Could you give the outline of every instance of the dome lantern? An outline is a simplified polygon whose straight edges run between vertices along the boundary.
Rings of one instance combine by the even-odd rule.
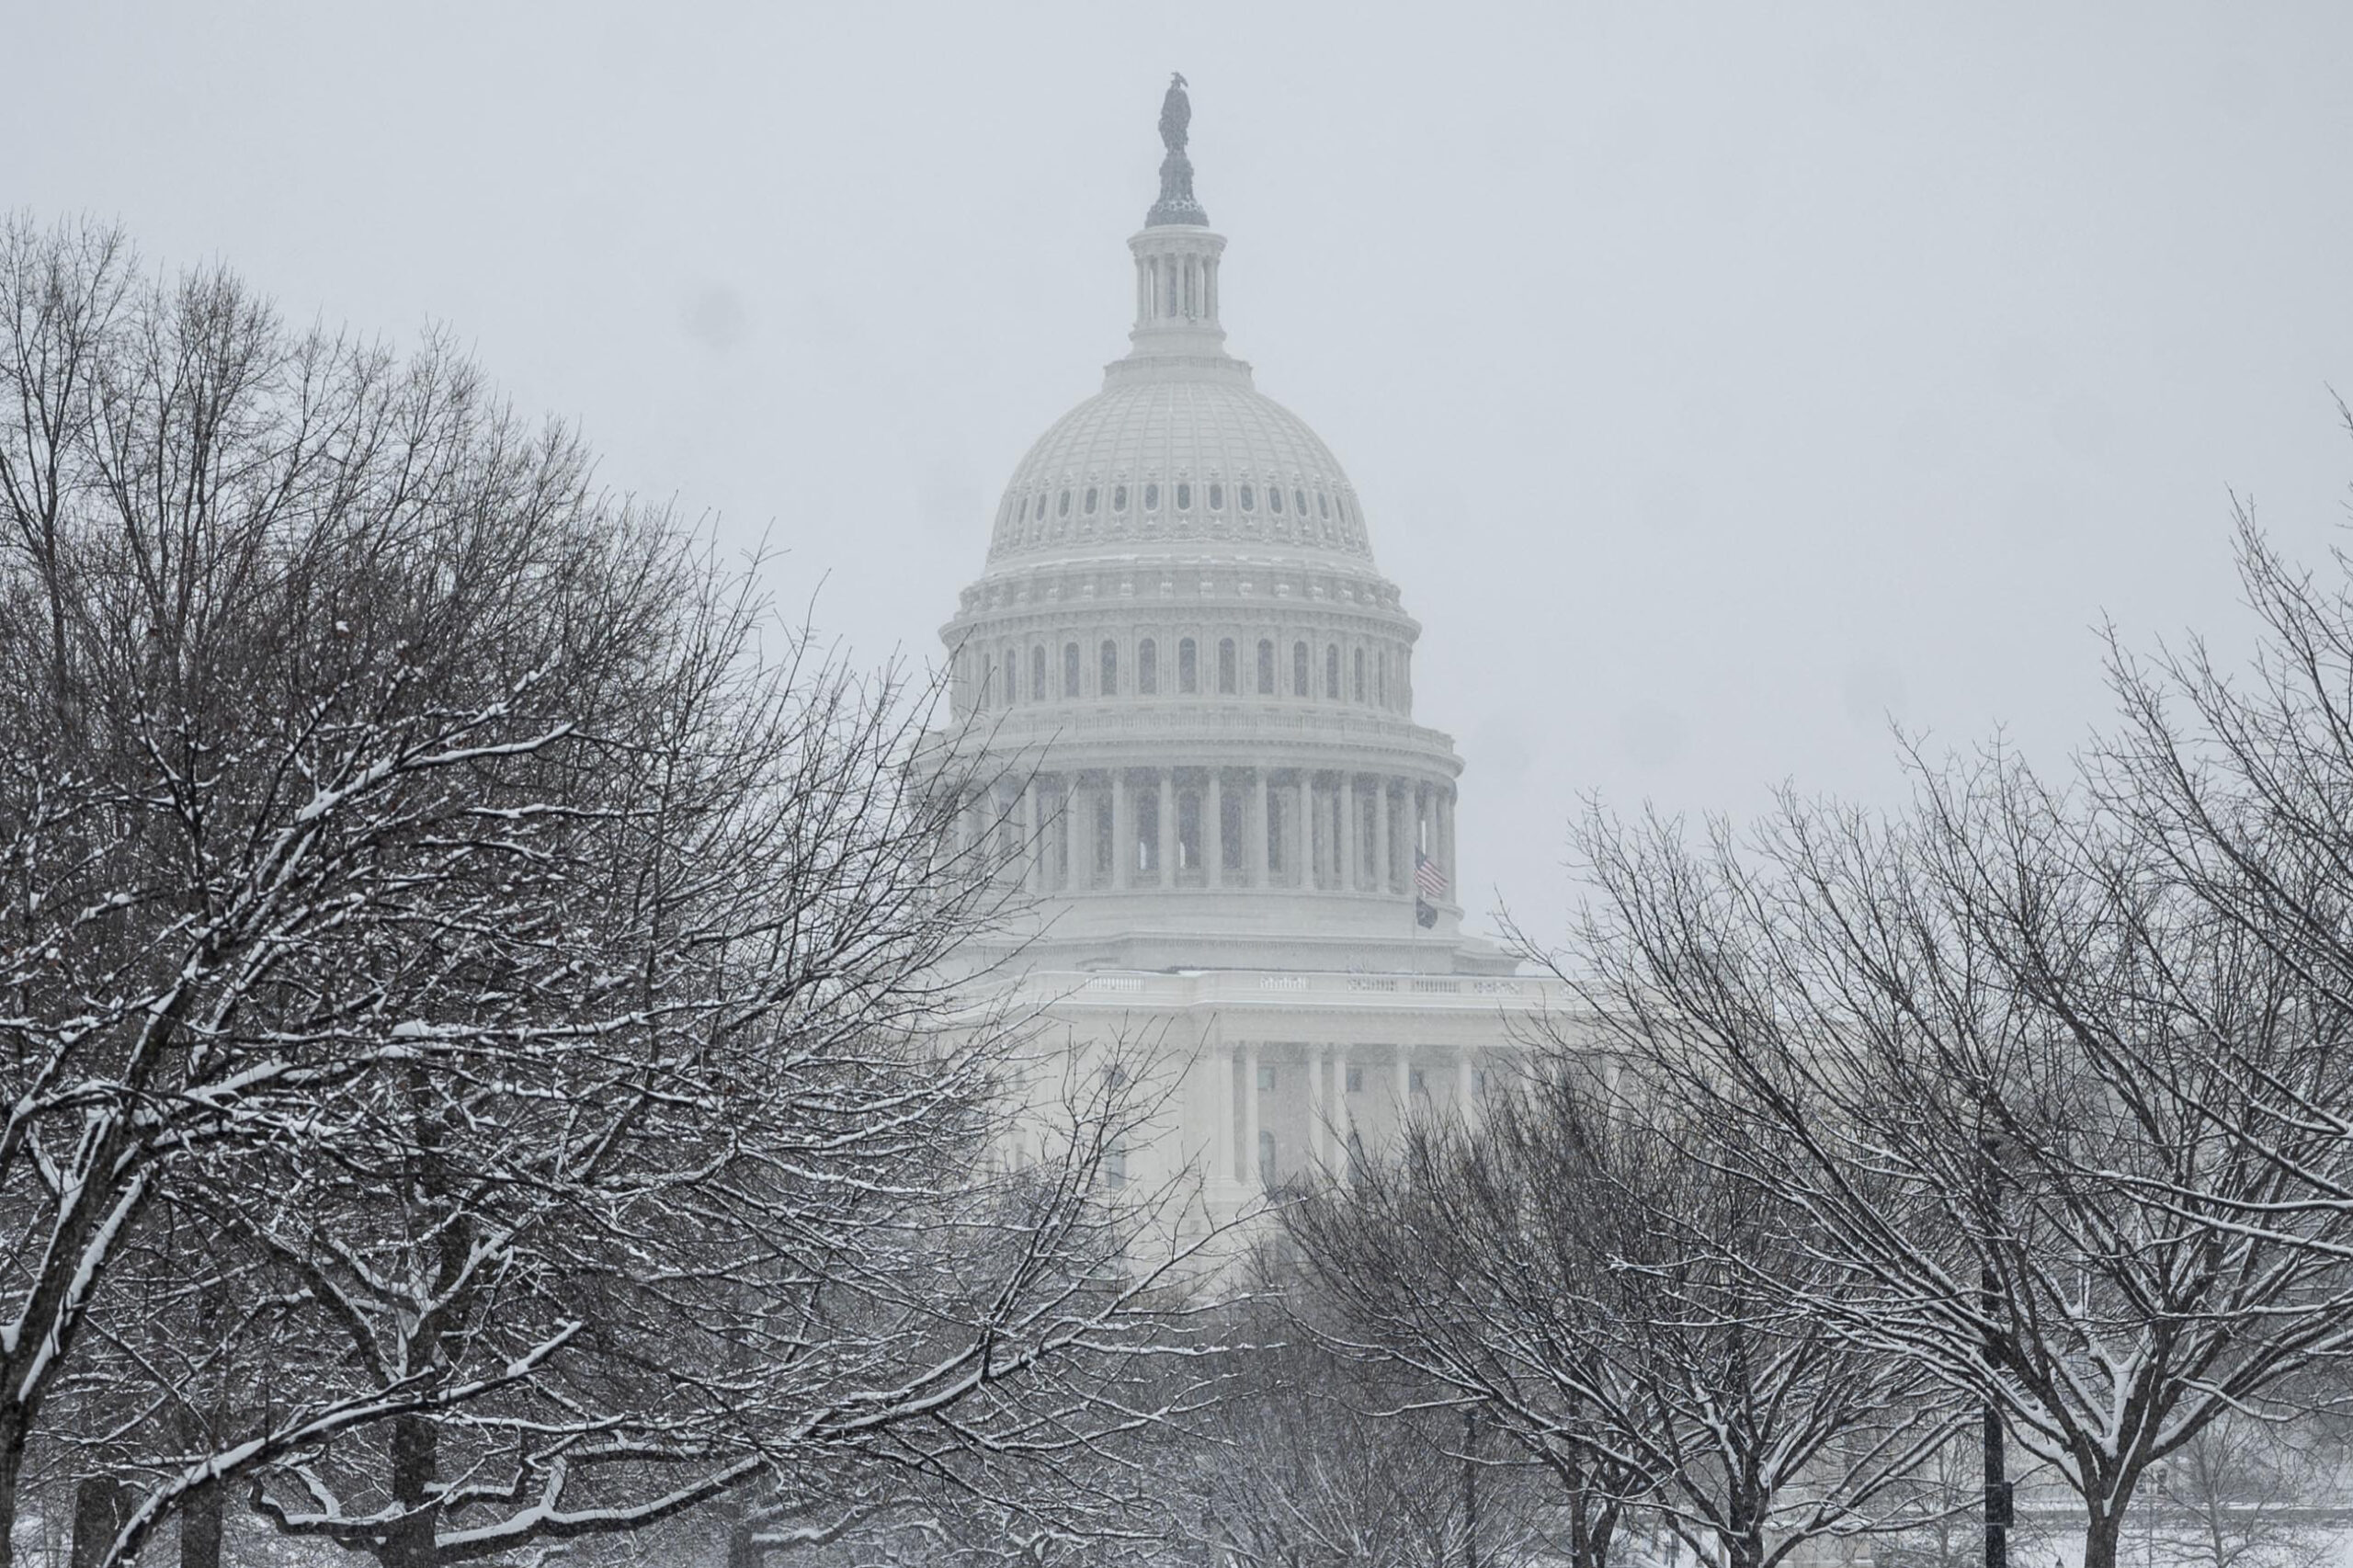
[[[1175,73],[1164,100],[1158,127],[1166,151],[1160,169],[1161,193],[1147,215],[1146,226],[1129,241],[1135,265],[1136,309],[1128,363],[1151,361],[1150,369],[1187,369],[1196,373],[1248,382],[1248,367],[1223,354],[1224,334],[1219,320],[1219,271],[1225,238],[1208,228],[1208,217],[1192,192],[1192,166],[1186,152],[1190,113],[1183,75]],[[1110,368],[1106,381],[1125,373],[1117,364]]]

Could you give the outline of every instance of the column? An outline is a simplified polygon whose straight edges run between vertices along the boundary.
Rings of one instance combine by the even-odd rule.
[[[1397,1110],[1397,1128],[1401,1136],[1413,1113],[1413,1103],[1411,1096],[1412,1049],[1408,1043],[1400,1043],[1395,1049],[1394,1093]]]
[[[1299,888],[1312,888],[1315,883],[1315,813],[1311,809],[1315,803],[1315,782],[1302,767],[1291,778],[1291,821],[1299,824],[1299,849],[1295,853]]]
[[[1362,832],[1357,777],[1352,774],[1343,774],[1341,783],[1343,793],[1341,875],[1339,884],[1343,891],[1356,891],[1360,887],[1361,837]]]
[[[1252,795],[1245,832],[1249,850],[1248,862],[1251,885],[1263,888],[1267,885],[1269,877],[1268,826],[1269,787],[1267,768],[1261,767],[1253,770]]]
[[[1454,789],[1448,787],[1438,792],[1438,863],[1447,870],[1447,901],[1451,904],[1462,904],[1461,892],[1454,883]]]
[[[1212,888],[1222,887],[1224,849],[1223,843],[1223,814],[1224,788],[1222,769],[1211,768],[1203,801],[1203,817],[1201,838],[1206,885]]]
[[[1392,861],[1393,847],[1393,826],[1391,807],[1390,781],[1384,777],[1376,779],[1375,811],[1376,814],[1374,883],[1376,890],[1383,893],[1392,891]]]
[[[1476,1058],[1472,1050],[1467,1046],[1458,1049],[1456,1096],[1457,1114],[1465,1130],[1475,1126],[1478,1119],[1478,1103],[1476,1092]]]
[[[1044,824],[1041,813],[1041,793],[1035,775],[1025,783],[1023,801],[1023,823],[1024,841],[1021,846],[1024,890],[1034,894],[1045,891],[1045,847]]]
[[[1255,1198],[1266,1190],[1266,1175],[1259,1164],[1260,1113],[1259,1090],[1261,1058],[1259,1044],[1253,1042],[1244,1048],[1242,1146],[1242,1168],[1245,1174],[1245,1198]]]
[[[1109,775],[1109,785],[1112,794],[1111,884],[1114,890],[1125,891],[1134,883],[1134,825],[1127,778],[1124,770],[1114,768]]]
[[[1222,1047],[1204,1053],[1200,1062],[1207,1079],[1211,1145],[1207,1153],[1207,1172],[1211,1197],[1214,1197],[1220,1186],[1231,1179],[1234,1167],[1233,1133],[1233,1096],[1235,1065],[1233,1053]]]
[[[1079,853],[1081,839],[1079,829],[1081,797],[1079,776],[1073,774],[1063,775],[1061,793],[1063,856],[1063,886],[1065,891],[1075,891],[1086,885],[1091,879],[1091,864],[1083,870]],[[1087,842],[1091,850],[1091,838]]]
[[[1173,770],[1162,769],[1157,774],[1158,808],[1157,825],[1157,857],[1160,886],[1174,887],[1176,881],[1176,828]]]
[[[1306,1099],[1308,1114],[1307,1153],[1310,1165],[1320,1171],[1331,1164],[1328,1150],[1329,1124],[1332,1119],[1326,1074],[1329,1068],[1328,1053],[1321,1047],[1310,1044],[1305,1052],[1305,1070],[1308,1075]]]

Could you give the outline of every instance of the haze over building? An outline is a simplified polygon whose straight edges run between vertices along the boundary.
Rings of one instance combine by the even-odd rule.
[[[1454,871],[1457,782],[1464,768],[1448,734],[1415,721],[1412,660],[1420,628],[1375,562],[1369,511],[1329,447],[1297,415],[1256,389],[1252,367],[1225,350],[1223,236],[1210,226],[1186,151],[1189,105],[1179,75],[1163,103],[1161,191],[1130,245],[1135,281],[1130,352],[1106,367],[1103,389],[1048,427],[1016,469],[995,512],[986,565],[943,629],[965,741],[1001,781],[970,806],[970,833],[998,835],[1035,913],[1016,933],[1031,985],[1084,1040],[1151,1039],[1165,1061],[1189,1062],[1171,1124],[1134,1157],[1162,1175],[1198,1159],[1216,1206],[1336,1159],[1335,1142],[1394,1128],[1402,1107],[1466,1107],[1481,1090],[1486,1052],[1507,1048],[1506,1014],[1546,1003],[1551,989],[1462,927]]]

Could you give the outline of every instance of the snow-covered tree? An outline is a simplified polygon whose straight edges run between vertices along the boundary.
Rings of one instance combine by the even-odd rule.
[[[751,573],[724,570],[665,516],[598,494],[575,438],[518,421],[441,342],[411,356],[282,324],[226,273],[147,281],[117,234],[17,224],[0,233],[0,1565],[30,1475],[108,1481],[119,1560],[192,1501],[204,1517],[234,1482],[276,1522],[409,1568],[658,1521],[725,1492],[814,1506],[837,1472],[1052,1454],[1119,1408],[1117,1358],[1153,1332],[1154,1270],[1133,1249],[1132,1194],[1108,1194],[1097,1168],[1139,1111],[1108,1090],[1074,1096],[1054,1161],[1015,1172],[989,1157],[1030,1043],[1023,1022],[976,1005],[943,966],[1002,896],[949,834],[957,798],[922,751],[925,687],[858,674],[768,614]]]
[[[1758,1286],[2002,1414],[2010,1435],[2082,1497],[2088,1568],[2112,1568],[2125,1513],[2150,1470],[2226,1411],[2256,1407],[2353,1339],[2345,1214],[2311,1204],[2313,1171],[2343,1169],[2349,1145],[2325,1123],[2282,1115],[2281,1082],[2301,1104],[2341,1104],[2353,1026],[2254,932],[2216,917],[2126,821],[2059,793],[1999,755],[1950,772],[1922,771],[1917,809],[1892,822],[1792,800],[1746,844],[1720,829],[1697,850],[1671,824],[1593,822],[1584,839],[1597,887],[1570,971],[1587,989],[1600,1034],[1710,1131],[1711,1160],[1764,1201],[1798,1215],[1828,1275],[1756,1271]]]
[[[1902,1361],[1863,1347],[1756,1279],[1821,1280],[1798,1212],[1759,1200],[1706,1156],[1704,1129],[1663,1125],[1664,1108],[1616,1093],[1577,1047],[1546,1050],[1525,1081],[1493,1096],[1474,1129],[1432,1122],[1412,1131],[1396,1164],[1370,1162],[1348,1183],[1293,1207],[1288,1216],[1318,1290],[1335,1304],[1326,1336],[1336,1347],[1400,1363],[1475,1408],[1554,1476],[1572,1562],[1601,1568],[1619,1526],[1641,1509],[1708,1560],[1766,1568],[1818,1539],[1884,1525],[1881,1505],[1943,1430],[1933,1403]]]

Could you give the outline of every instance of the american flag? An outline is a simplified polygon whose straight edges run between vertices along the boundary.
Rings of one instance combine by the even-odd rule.
[[[1424,852],[1415,851],[1415,887],[1422,896],[1433,901],[1442,898],[1447,891],[1447,880],[1440,867]]]

